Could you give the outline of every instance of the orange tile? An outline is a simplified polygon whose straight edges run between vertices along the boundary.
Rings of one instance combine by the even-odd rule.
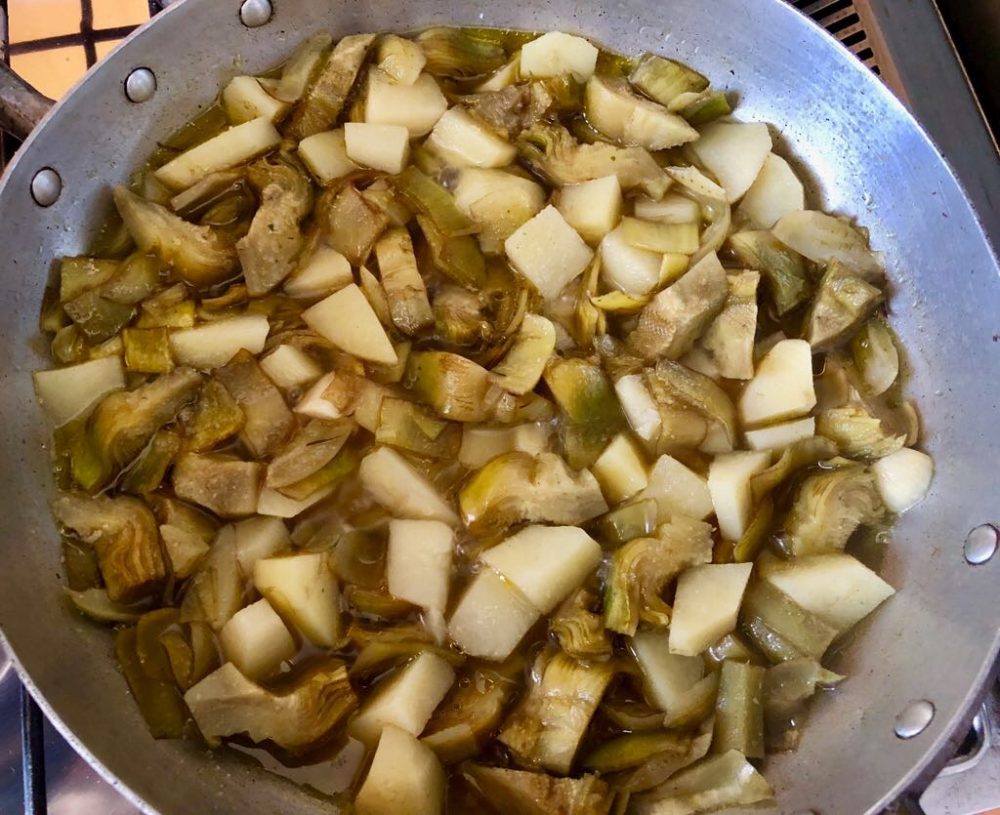
[[[79,0],[9,0],[8,7],[10,41],[14,43],[77,32],[80,30],[81,10]]]
[[[97,42],[95,46],[96,53],[98,60],[103,59],[121,41],[116,39],[115,41]]]
[[[81,46],[39,52],[14,55],[11,60],[13,69],[46,95],[54,99],[61,97],[86,71],[86,62],[84,52]]]
[[[93,14],[93,25],[95,29],[109,28],[139,24],[148,20],[150,15],[147,0],[92,0]]]

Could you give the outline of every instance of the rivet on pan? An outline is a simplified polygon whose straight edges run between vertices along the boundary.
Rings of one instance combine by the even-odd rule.
[[[47,167],[37,172],[31,182],[30,188],[33,199],[39,206],[48,207],[54,204],[61,195],[62,187],[62,181],[57,171]]]
[[[985,563],[991,559],[997,551],[1000,540],[1000,533],[992,524],[983,524],[971,530],[964,543],[964,555],[967,562],[973,565],[979,565]]]
[[[270,19],[273,13],[273,7],[270,0],[244,0],[240,8],[240,18],[243,24],[249,28],[253,28],[261,26],[267,23]]]
[[[125,93],[128,99],[134,103],[140,103],[148,101],[155,93],[157,84],[155,75],[150,69],[144,67],[133,70],[127,77],[125,83]]]
[[[910,739],[922,733],[930,724],[935,714],[935,707],[930,701],[920,700],[911,703],[898,714],[895,721],[894,732],[901,739]]]

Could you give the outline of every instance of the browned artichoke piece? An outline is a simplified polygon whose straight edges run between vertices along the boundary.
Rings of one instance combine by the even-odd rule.
[[[332,248],[340,252],[355,266],[361,266],[370,254],[376,241],[389,224],[389,218],[383,211],[369,204],[352,184],[348,184],[334,195],[332,191],[319,199],[318,217],[325,230],[328,242]]]
[[[253,455],[259,457],[271,455],[285,442],[294,430],[295,420],[280,391],[261,369],[253,354],[244,349],[236,354],[228,364],[216,370],[216,376],[242,410],[245,420],[240,437]]]
[[[172,478],[175,493],[180,498],[204,507],[223,518],[236,518],[255,514],[265,469],[263,463],[247,462],[231,457],[189,453],[180,457],[174,466]]]
[[[185,433],[184,447],[186,451],[197,452],[206,451],[234,436],[244,428],[245,416],[239,405],[222,383],[213,377],[204,384],[197,400],[189,411],[182,416],[182,423]]]

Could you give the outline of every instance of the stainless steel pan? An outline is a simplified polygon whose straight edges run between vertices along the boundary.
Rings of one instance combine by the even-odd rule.
[[[925,445],[937,462],[937,476],[927,501],[901,521],[884,553],[883,574],[901,590],[858,634],[837,661],[851,677],[840,691],[817,704],[799,751],[769,759],[768,774],[778,789],[779,811],[847,815],[875,812],[920,781],[967,718],[992,671],[1000,639],[1000,559],[970,566],[962,552],[968,531],[996,518],[997,400],[1000,318],[999,270],[962,190],[924,132],[884,87],[834,41],[779,0],[611,0],[593,8],[567,0],[534,3],[356,0],[278,0],[269,19],[264,1],[251,0],[242,20],[239,0],[189,0],[172,6],[120,47],[44,118],[10,166],[0,188],[0,623],[23,676],[52,720],[100,771],[146,811],[174,815],[193,813],[329,813],[330,805],[224,751],[216,754],[192,742],[156,742],[149,737],[114,665],[108,635],[65,610],[60,597],[58,539],[46,505],[50,480],[45,427],[34,402],[29,371],[46,364],[35,321],[52,258],[81,251],[109,203],[109,185],[123,181],[162,136],[184,123],[234,72],[259,71],[280,60],[299,39],[323,29],[338,35],[366,30],[407,30],[438,23],[581,31],[622,52],[658,51],[690,62],[740,95],[739,115],[771,122],[788,152],[813,180],[813,194],[823,207],[857,215],[885,255],[894,287],[893,320],[911,357],[911,391],[923,410]],[[152,85],[127,79],[140,66],[152,71],[156,91],[140,102]],[[915,721],[928,725],[909,740],[895,734]]]

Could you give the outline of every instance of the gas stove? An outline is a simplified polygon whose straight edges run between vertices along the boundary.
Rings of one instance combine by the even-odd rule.
[[[993,244],[1000,247],[1000,157],[997,146],[1000,118],[1000,4],[993,0],[788,0],[835,36],[900,97],[936,141],[965,187]],[[20,684],[9,659],[0,646],[0,815],[134,815],[139,812],[81,759],[46,720]],[[1000,815],[1000,692],[994,687],[955,756],[918,799],[900,803],[903,811],[928,815],[975,815],[992,811]],[[101,0],[79,0],[81,28],[65,35],[8,42],[7,15],[28,14],[29,0],[0,0],[0,58],[16,64],[21,56],[74,48],[82,51],[81,67],[90,67],[111,44],[129,33],[134,26],[95,27],[94,7]],[[0,131],[0,170],[18,144]],[[144,0],[152,16],[172,0]]]

